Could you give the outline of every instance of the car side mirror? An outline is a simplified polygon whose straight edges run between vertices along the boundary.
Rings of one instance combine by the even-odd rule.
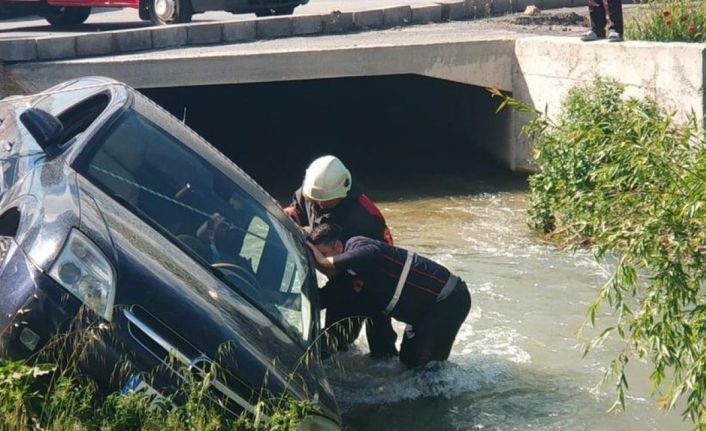
[[[38,108],[29,108],[20,115],[20,120],[34,138],[37,143],[48,156],[52,157],[58,154],[58,139],[62,136],[64,129],[62,122],[56,117],[48,112]]]

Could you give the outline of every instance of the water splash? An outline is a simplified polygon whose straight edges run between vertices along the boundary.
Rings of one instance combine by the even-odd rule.
[[[408,370],[395,359],[384,361],[366,361],[362,362],[345,358],[340,359],[338,366],[329,366],[327,373],[335,385],[339,402],[344,410],[354,406],[387,404],[422,398],[441,397],[452,398],[465,393],[474,392],[499,380],[508,369],[503,363],[488,357],[460,354],[448,361],[432,363],[422,370]]]

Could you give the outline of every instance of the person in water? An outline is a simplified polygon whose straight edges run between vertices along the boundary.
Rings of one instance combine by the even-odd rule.
[[[309,246],[314,256],[316,267],[330,278],[330,283],[335,283],[334,288],[324,287],[323,291],[330,295],[342,298],[357,307],[360,313],[367,315],[387,315],[407,324],[399,355],[400,361],[409,368],[422,367],[431,361],[443,361],[448,359],[455,338],[471,307],[471,297],[465,282],[442,265],[415,253],[368,237],[356,236],[345,241],[341,228],[334,224],[323,223],[315,227],[309,236]],[[351,282],[337,283],[337,277],[351,277]]]
[[[294,192],[292,203],[283,210],[300,226],[310,230],[323,223],[335,223],[341,227],[343,240],[356,236],[364,236],[384,241],[392,245],[392,237],[381,212],[353,180],[349,171],[337,157],[330,155],[317,158],[307,168],[302,186]],[[363,322],[349,302],[336,295],[324,295],[322,297],[322,308],[326,308],[326,319],[325,324],[328,343],[323,346],[324,354],[328,355],[330,349],[337,348],[343,350],[359,336]],[[396,336],[389,317],[383,314],[369,316],[366,325],[366,332],[371,356],[375,358],[385,358],[397,355],[395,346]],[[341,277],[336,282],[345,282]]]

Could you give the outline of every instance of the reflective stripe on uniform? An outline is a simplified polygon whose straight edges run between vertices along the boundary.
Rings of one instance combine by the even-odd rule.
[[[415,253],[408,251],[407,256],[394,293],[392,298],[387,306],[384,311],[385,314],[389,314],[393,310],[397,303],[401,295],[402,291],[407,279]]]
[[[458,277],[452,274],[450,274],[449,278],[442,289],[437,297],[436,301],[438,302],[443,300],[450,295],[450,294],[454,289],[459,281]]]

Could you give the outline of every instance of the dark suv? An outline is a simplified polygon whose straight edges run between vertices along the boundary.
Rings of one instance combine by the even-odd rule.
[[[66,82],[36,95],[6,98],[0,104],[0,355],[23,359],[39,351],[55,333],[65,331],[80,310],[87,309],[88,321],[108,329],[94,348],[101,363],[93,372],[98,380],[108,380],[114,364],[124,357],[139,374],[131,376],[131,383],[158,368],[177,378],[182,368],[198,373],[216,366],[221,370],[210,391],[227,402],[232,412],[252,411],[264,384],[267,392],[317,402],[323,415],[313,419],[319,429],[339,429],[340,420],[334,396],[321,368],[314,341],[318,333],[317,285],[303,238],[275,201],[238,167],[174,117],[126,85],[106,78],[92,77]]]

